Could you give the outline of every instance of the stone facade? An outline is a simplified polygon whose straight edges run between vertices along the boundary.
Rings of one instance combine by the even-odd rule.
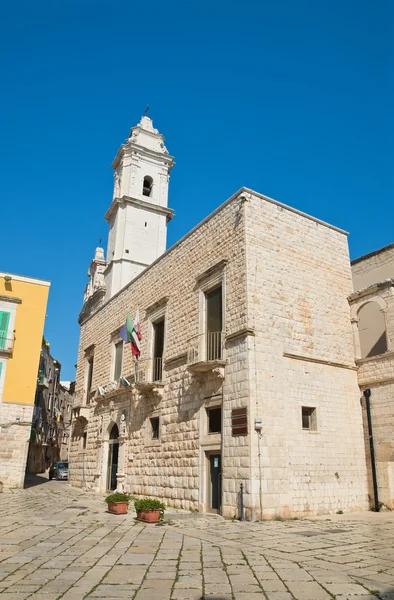
[[[362,290],[378,282],[394,278],[394,243],[356,259],[352,261],[352,274],[354,291]]]
[[[103,491],[111,487],[111,466],[116,446],[116,488],[136,494],[159,497],[172,506],[202,511],[211,511],[214,492],[220,497],[219,511],[226,517],[238,516],[240,483],[244,485],[244,500],[247,519],[313,515],[334,511],[364,509],[367,505],[367,485],[361,410],[347,297],[353,291],[347,243],[344,232],[250,190],[243,188],[109,300],[101,293],[92,295],[80,314],[81,329],[70,456],[72,485]],[[127,314],[140,308],[142,342],[140,361],[134,361],[127,345],[123,349],[122,377],[114,382],[116,345]],[[206,346],[212,335],[207,324],[208,296],[221,286],[222,312],[216,355]],[[164,318],[165,326],[162,372],[155,376],[155,325]],[[221,408],[221,426],[210,432],[212,410]],[[159,418],[159,435],[151,421]]]
[[[257,435],[251,430],[252,480],[255,487],[253,505],[258,506],[257,486],[262,478],[263,515],[274,516],[278,506],[286,516],[293,514],[314,514],[341,509],[365,508],[365,459],[359,394],[347,297],[352,288],[347,239],[343,232],[267,200],[256,194],[250,194],[250,200],[245,204],[247,269],[248,327],[256,332],[249,355],[251,416],[261,416],[264,424],[261,440],[261,465],[259,469]],[[301,420],[302,406],[315,409],[317,422],[313,431],[303,430]]]
[[[33,406],[13,403],[3,402],[0,406],[1,438],[0,450],[1,480],[5,487],[14,487],[18,488],[23,487],[25,475],[25,470],[29,445],[29,436],[32,420],[33,410]]]
[[[394,508],[394,442],[393,438],[394,422],[394,246],[390,245],[375,252],[359,258],[352,262],[352,267],[355,290],[349,297],[354,335],[356,358],[360,388],[362,392],[367,389],[371,389],[370,404],[379,502],[392,509]],[[372,468],[367,421],[365,397],[362,401],[368,474],[368,481],[370,504],[374,505],[372,478]],[[369,349],[367,356],[364,349]],[[368,342],[363,345],[363,339]]]
[[[50,465],[59,460],[63,434],[62,407],[65,391],[60,382],[61,364],[51,356],[49,343],[43,340],[38,371],[36,390],[27,464],[27,473],[35,474],[44,472]]]

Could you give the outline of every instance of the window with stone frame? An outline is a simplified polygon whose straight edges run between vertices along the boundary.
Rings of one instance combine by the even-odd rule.
[[[87,432],[83,432],[81,436],[81,448],[82,450],[86,450],[87,444]]]
[[[206,306],[206,354],[207,360],[218,360],[222,359],[222,339],[223,319],[222,296],[222,286],[220,285],[204,293],[205,294]]]
[[[124,343],[122,339],[114,344],[114,373],[113,377],[114,381],[119,381],[122,374],[123,360],[123,353]]]
[[[222,409],[220,406],[218,407],[207,408],[207,418],[208,432],[209,434],[216,433],[221,433],[222,429]]]
[[[151,419],[150,417],[151,431],[151,438],[154,440],[159,440],[160,438],[160,418],[158,417],[152,417]]]
[[[85,403],[88,403],[91,390],[92,386],[93,375],[94,359],[93,355],[92,355],[87,359],[86,372],[86,386]]]
[[[153,365],[152,369],[153,381],[162,382],[163,364],[164,340],[165,330],[165,319],[161,317],[161,319],[153,323]]]
[[[316,408],[314,407],[301,407],[302,417],[302,430],[309,430],[313,431],[317,429]]]

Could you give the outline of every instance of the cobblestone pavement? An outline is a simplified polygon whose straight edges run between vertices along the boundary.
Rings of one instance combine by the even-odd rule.
[[[97,600],[106,598],[112,600],[259,600],[321,600],[335,598],[342,600],[359,600],[394,599],[394,513],[377,514],[371,513],[332,516],[313,520],[293,520],[281,522],[245,523],[226,521],[218,517],[198,517],[194,514],[170,510],[166,512],[167,524],[159,526],[144,525],[134,520],[135,515],[117,516],[107,513],[101,496],[72,488],[65,482],[51,481],[28,489],[5,492],[0,497],[0,600],[83,600]]]

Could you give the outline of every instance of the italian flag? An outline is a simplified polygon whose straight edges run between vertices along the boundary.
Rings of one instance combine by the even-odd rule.
[[[133,356],[134,356],[138,359],[141,352],[140,343],[142,339],[140,323],[139,318],[139,309],[137,309],[136,315],[133,323],[129,314],[127,314],[126,321],[119,334],[122,340],[123,339],[125,343],[130,343]]]

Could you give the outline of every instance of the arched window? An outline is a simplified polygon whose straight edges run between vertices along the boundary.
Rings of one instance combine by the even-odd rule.
[[[385,318],[381,307],[375,302],[371,301],[363,305],[358,312],[358,326],[361,351],[361,357],[364,358],[382,354],[388,351],[387,344]]]
[[[119,432],[117,424],[115,423],[112,428],[110,432],[110,438],[111,440],[115,440],[119,438]]]
[[[150,197],[152,191],[153,181],[152,177],[148,176],[146,176],[144,177],[143,186],[143,195]]]

